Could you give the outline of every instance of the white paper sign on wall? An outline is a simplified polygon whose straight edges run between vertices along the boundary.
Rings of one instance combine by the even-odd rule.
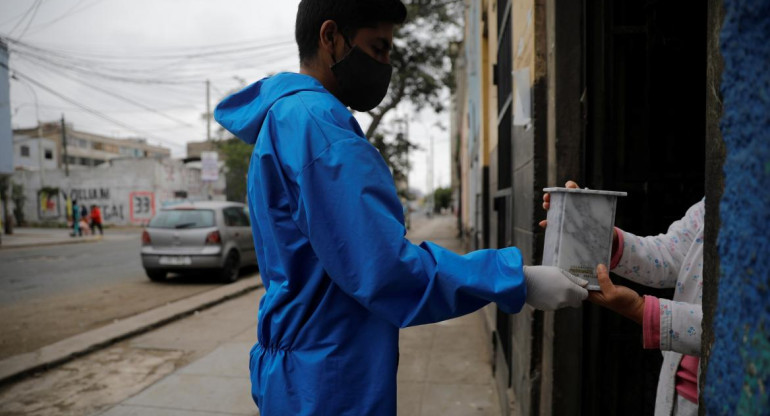
[[[213,182],[218,181],[219,177],[218,154],[215,152],[207,151],[201,153],[201,160],[202,164],[201,179],[203,181],[209,181]]]

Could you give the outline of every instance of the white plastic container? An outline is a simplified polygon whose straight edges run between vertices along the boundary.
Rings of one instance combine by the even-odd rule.
[[[546,230],[543,259],[543,265],[556,266],[574,275],[589,281],[588,290],[599,290],[598,282],[595,270],[598,264],[609,265],[611,254],[613,230],[616,208],[617,198],[628,194],[624,192],[602,191],[585,189],[545,188],[544,191],[550,193],[550,208],[547,215],[548,226]]]

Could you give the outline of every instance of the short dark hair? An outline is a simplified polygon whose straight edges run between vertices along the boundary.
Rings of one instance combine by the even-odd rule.
[[[300,61],[304,63],[316,56],[318,51],[319,35],[322,24],[329,19],[335,21],[341,33],[349,39],[355,36],[358,29],[364,27],[374,27],[379,23],[387,23],[402,24],[406,18],[406,8],[400,0],[302,0],[299,5],[297,15],[295,30],[295,38],[298,45]]]

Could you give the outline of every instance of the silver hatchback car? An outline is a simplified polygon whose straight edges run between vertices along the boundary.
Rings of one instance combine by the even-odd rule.
[[[247,207],[243,203],[231,202],[206,201],[187,203],[163,209],[152,219],[142,235],[141,259],[148,278],[154,281],[163,281],[169,272],[181,272],[205,269],[216,271],[219,279],[228,283],[236,281],[241,267],[257,263],[255,250]]]

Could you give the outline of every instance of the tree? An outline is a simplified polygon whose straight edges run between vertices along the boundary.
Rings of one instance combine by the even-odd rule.
[[[1,220],[4,225],[5,233],[9,235],[13,234],[13,230],[10,213],[8,209],[8,204],[9,200],[8,189],[11,182],[9,176],[0,175],[0,199],[2,202],[2,210],[5,216]]]
[[[378,107],[368,112],[372,120],[366,131],[366,137],[374,137],[377,130],[386,114],[397,107],[405,99],[410,101],[418,111],[428,105],[438,112],[444,111],[445,103],[439,98],[443,87],[453,88],[454,84],[452,77],[451,58],[453,51],[450,47],[453,37],[459,37],[459,26],[463,11],[464,4],[462,0],[411,0],[407,2],[408,20],[404,25],[397,27],[394,37],[394,48],[391,52],[391,62],[395,69],[387,96]],[[452,31],[457,31],[456,36],[452,35]]]
[[[447,209],[450,207],[452,200],[452,188],[439,188],[434,191],[434,212],[438,213],[443,209]]]
[[[454,89],[453,72],[451,68],[452,56],[455,50],[451,47],[454,30],[459,35],[459,25],[464,9],[462,0],[412,0],[407,2],[408,19],[405,24],[397,28],[394,37],[394,48],[391,53],[391,62],[395,68],[388,93],[382,103],[376,108],[367,113],[373,118],[366,131],[366,136],[382,155],[392,172],[399,194],[411,200],[406,187],[409,168],[408,154],[410,150],[419,149],[401,132],[396,133],[379,131],[385,116],[403,101],[408,100],[418,112],[427,105],[437,112],[443,111],[446,105],[440,96],[444,88]]]
[[[226,183],[226,194],[227,200],[234,201],[245,201],[247,193],[247,177],[253,146],[246,143],[234,137],[215,142],[220,153],[224,159]]]
[[[14,204],[14,208],[13,213],[16,220],[16,225],[21,226],[25,224],[25,219],[23,209],[24,205],[26,201],[26,196],[24,192],[24,188],[22,184],[18,184],[11,182],[11,198]]]
[[[387,142],[383,134],[377,133],[368,139],[378,150],[390,169],[399,195],[407,200],[411,200],[414,197],[408,193],[407,186],[407,177],[410,166],[408,155],[410,150],[419,148],[407,140],[406,136],[402,133],[398,133],[393,140]]]

